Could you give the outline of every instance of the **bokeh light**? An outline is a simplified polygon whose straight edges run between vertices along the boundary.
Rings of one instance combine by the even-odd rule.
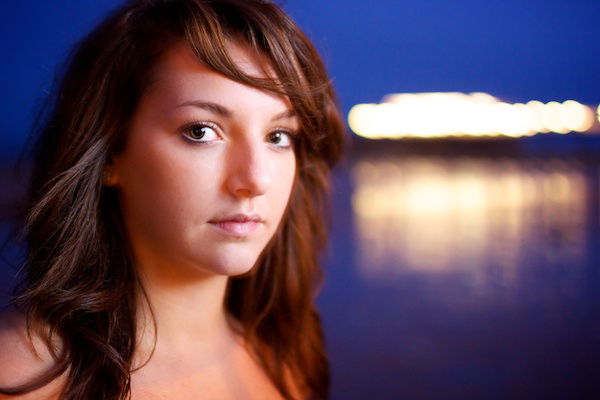
[[[404,272],[402,268],[427,272],[439,272],[457,268],[470,275],[475,282],[486,273],[482,269],[490,258],[496,260],[507,283],[514,278],[513,274],[530,250],[524,247],[523,243],[536,243],[536,248],[547,249],[549,257],[562,260],[570,265],[585,256],[586,199],[588,195],[583,168],[578,161],[550,159],[541,163],[515,159],[491,160],[467,158],[447,159],[428,156],[412,156],[362,160],[354,165],[352,173],[355,190],[352,199],[359,246],[358,250],[362,275],[369,279],[389,279]],[[560,232],[560,237],[546,234],[550,232]]]
[[[568,100],[562,103],[555,101],[544,103],[534,100],[525,103],[512,103],[503,102],[490,94],[478,92],[469,94],[454,92],[432,92],[430,93],[408,93],[387,95],[381,104],[358,104],[349,111],[348,120],[351,129],[359,136],[371,139],[389,138],[396,139],[409,137],[420,138],[430,138],[454,136],[498,136],[519,137],[551,132],[562,134],[573,132],[589,132],[594,125],[594,113],[591,107],[582,104],[574,100]]]

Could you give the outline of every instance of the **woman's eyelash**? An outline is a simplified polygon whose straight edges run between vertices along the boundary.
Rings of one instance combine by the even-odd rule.
[[[214,124],[210,122],[204,121],[195,121],[187,124],[182,127],[179,132],[189,140],[198,143],[203,143],[212,141],[220,139],[218,132],[218,127]]]
[[[288,138],[289,142],[288,144],[279,147],[285,149],[293,147],[299,135],[297,131],[292,130],[285,128],[276,128],[270,132],[267,136],[269,138],[273,138],[279,135],[283,134]],[[276,145],[279,145],[279,143],[272,143]],[[281,136],[277,137],[281,139]]]

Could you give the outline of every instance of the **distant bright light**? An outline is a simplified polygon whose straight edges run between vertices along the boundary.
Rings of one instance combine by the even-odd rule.
[[[568,100],[562,103],[561,116],[562,123],[568,130],[578,132],[584,132],[592,128],[594,121],[594,113],[590,108],[572,100]]]
[[[432,92],[430,93],[408,93],[387,95],[381,104],[358,104],[351,109],[348,118],[350,128],[358,135],[369,139],[410,137],[427,138],[455,136],[492,136],[501,135],[518,137],[550,132],[565,134],[571,132],[587,132],[593,127],[595,118],[593,109],[571,99],[561,103],[552,101],[545,104],[539,101],[533,100],[525,104],[517,103],[513,104],[502,102],[490,94],[478,92],[469,94],[454,92]],[[600,105],[597,111],[600,122]]]
[[[562,105],[555,101],[551,101],[546,104],[544,108],[543,117],[544,124],[547,129],[552,132],[559,133],[567,133],[570,131],[564,127],[562,123],[561,115],[562,111]]]

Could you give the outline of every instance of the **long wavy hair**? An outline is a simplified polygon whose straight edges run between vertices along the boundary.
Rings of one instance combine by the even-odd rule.
[[[33,391],[64,374],[66,380],[60,399],[127,399],[130,395],[130,378],[136,345],[136,300],[142,288],[128,250],[116,190],[102,185],[103,172],[111,157],[122,150],[131,118],[151,79],[151,71],[160,56],[179,42],[187,43],[201,63],[235,81],[287,96],[301,123],[301,133],[295,145],[297,175],[286,213],[278,230],[250,273],[229,279],[226,296],[227,312],[241,323],[243,334],[260,364],[284,398],[293,398],[294,388],[299,388],[302,398],[325,399],[328,393],[329,373],[320,320],[313,301],[321,279],[318,256],[326,241],[325,218],[329,174],[342,149],[344,129],[330,81],[317,51],[303,33],[278,6],[267,0],[139,0],[126,2],[80,42],[68,60],[36,146],[26,227],[27,257],[15,305],[26,314],[28,330],[42,336],[55,361],[53,367],[34,381],[17,388],[3,388],[1,392],[17,394]],[[267,59],[275,73],[273,78],[256,78],[242,72],[227,53],[227,41],[239,43]]]

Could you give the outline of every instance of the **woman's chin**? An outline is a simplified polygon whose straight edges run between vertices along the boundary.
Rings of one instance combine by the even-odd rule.
[[[209,272],[213,274],[231,277],[234,277],[252,273],[257,263],[258,256],[254,256],[250,257],[219,257],[219,259],[211,262]]]
[[[222,275],[230,277],[240,277],[249,274],[251,274],[254,269],[254,264],[250,265],[245,265],[241,266],[239,265],[227,267],[223,268],[218,275]]]

